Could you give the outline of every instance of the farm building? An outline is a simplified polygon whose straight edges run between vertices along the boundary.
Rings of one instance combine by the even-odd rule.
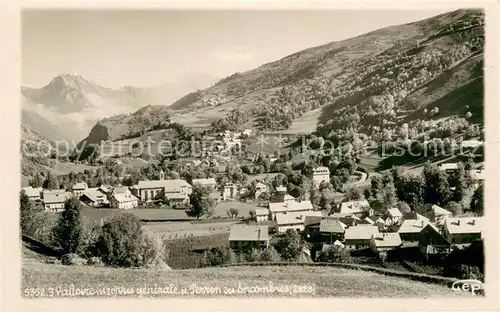
[[[109,202],[111,208],[126,209],[130,209],[137,208],[138,206],[138,198],[136,197],[130,193],[116,193],[118,194],[114,194],[110,197]]]
[[[231,248],[238,251],[247,250],[253,248],[267,248],[269,245],[269,230],[267,225],[255,225],[235,224],[230,227],[229,241]]]
[[[326,241],[329,243],[332,243],[337,240],[343,240],[344,238],[344,234],[347,227],[347,226],[338,220],[327,218],[329,219],[324,219],[320,221],[319,230],[319,231],[324,237],[328,237]]]
[[[255,211],[256,217],[256,221],[259,222],[268,221],[269,219],[269,210],[266,208],[256,208]]]
[[[344,202],[340,204],[340,213],[348,215],[355,215],[359,217],[363,215],[364,214],[366,214],[370,206],[368,201],[366,200],[362,200],[358,201],[352,201]]]
[[[403,221],[399,228],[397,232],[400,236],[403,241],[408,242],[414,242],[418,241],[419,237],[419,233],[429,224],[431,224],[429,220],[421,215],[417,214],[417,218],[413,219],[407,219]]]
[[[193,186],[198,184],[204,187],[208,187],[212,189],[214,189],[216,186],[216,180],[213,178],[207,178],[203,179],[193,179],[192,182]]]
[[[80,196],[80,200],[84,203],[89,206],[96,207],[101,207],[108,206],[109,202],[106,195],[97,188],[89,188]]]
[[[79,196],[83,194],[88,187],[86,183],[85,182],[81,182],[79,183],[75,183],[72,187],[72,191],[74,195],[78,197]]]
[[[372,236],[380,234],[378,227],[369,225],[356,225],[358,226],[348,227],[345,231],[344,235],[345,239],[344,243],[348,249],[356,249],[369,248]]]
[[[63,190],[57,190],[55,191],[44,191],[43,194],[43,201],[45,209],[45,210],[55,212],[62,212],[64,209],[65,201],[70,198],[72,194]]]
[[[390,250],[398,248],[402,246],[402,241],[398,233],[379,233],[374,235],[371,239],[370,243],[370,247],[373,251],[381,253],[386,252]]]
[[[41,192],[44,190],[41,188],[34,188],[30,186],[31,187],[26,187],[22,188],[29,200],[34,201],[39,201],[41,198]]]
[[[308,200],[297,202],[299,201],[291,201],[279,203],[269,203],[269,210],[272,220],[274,220],[278,214],[284,214],[301,212],[312,211],[313,209],[312,203]]]
[[[451,244],[440,232],[437,228],[429,224],[420,232],[419,237],[419,248],[423,256],[427,259],[438,259],[450,253],[451,249]]]
[[[482,227],[483,217],[464,217],[462,218],[447,218],[444,223],[443,233],[447,240],[453,245],[460,247],[464,247],[468,246],[473,242],[482,238]]]

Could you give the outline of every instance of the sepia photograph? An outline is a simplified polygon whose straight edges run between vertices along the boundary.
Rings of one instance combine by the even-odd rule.
[[[422,5],[420,9],[241,10],[203,9],[79,9],[25,8],[21,10],[20,140],[19,233],[21,253],[20,292],[24,299],[77,298],[372,298],[376,299],[481,298],[495,295],[486,287],[485,234],[485,141],[485,11],[481,8],[434,8]]]

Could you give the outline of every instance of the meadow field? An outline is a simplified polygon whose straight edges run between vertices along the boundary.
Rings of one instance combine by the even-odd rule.
[[[32,288],[47,289],[59,284],[63,289],[71,286],[81,289],[107,290],[100,296],[121,296],[117,289],[124,291],[123,296],[168,297],[177,296],[181,289],[187,289],[187,296],[208,297],[221,297],[225,296],[244,297],[341,297],[386,298],[405,298],[420,297],[431,298],[454,297],[471,297],[470,293],[452,291],[449,287],[408,280],[403,278],[386,276],[370,272],[328,267],[265,267],[247,267],[211,268],[180,270],[138,269],[125,269],[79,266],[67,266],[39,263],[27,260],[22,266],[22,289]],[[305,293],[260,292],[252,293],[250,287],[265,287],[271,284],[275,287],[289,285],[304,286]],[[144,287],[163,288],[163,292],[146,294]],[[236,290],[233,295],[224,294],[223,290],[229,288]],[[177,293],[172,289],[177,288]]]

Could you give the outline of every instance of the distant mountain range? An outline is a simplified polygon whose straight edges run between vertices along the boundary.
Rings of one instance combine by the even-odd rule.
[[[77,74],[61,74],[50,81],[46,86],[39,88],[21,86],[22,108],[22,124],[26,127],[35,131],[50,140],[70,139],[76,142],[85,137],[93,126],[98,120],[118,114],[125,114],[133,112],[142,107],[149,105],[163,105],[168,106],[185,94],[208,86],[217,80],[212,77],[204,74],[189,75],[177,82],[170,82],[156,87],[142,88],[127,86],[117,89],[103,87]]]

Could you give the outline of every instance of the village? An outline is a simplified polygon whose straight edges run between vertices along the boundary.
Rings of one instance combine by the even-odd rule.
[[[326,209],[322,209],[304,197],[297,198],[289,194],[285,185],[272,185],[256,178],[246,185],[225,180],[220,183],[214,178],[192,179],[191,183],[183,179],[166,178],[164,172],[160,171],[158,180],[142,180],[131,186],[119,186],[102,185],[90,188],[85,182],[74,183],[70,189],[51,190],[24,186],[23,190],[29,200],[43,206],[46,211],[57,213],[64,211],[66,200],[76,197],[87,210],[104,211],[157,211],[168,220],[169,212],[174,212],[177,217],[190,205],[189,199],[195,186],[207,189],[216,209],[224,211],[206,216],[213,221],[213,227],[188,231],[193,222],[186,221],[180,233],[172,223],[155,223],[155,229],[161,229],[159,233],[171,233],[169,239],[225,233],[229,233],[227,239],[230,247],[236,252],[268,248],[271,241],[292,230],[300,234],[313,247],[303,250],[310,259],[317,259],[320,254],[332,248],[355,252],[369,249],[374,256],[385,258],[392,251],[418,248],[423,259],[442,259],[455,248],[463,249],[482,238],[482,217],[456,216],[450,211],[434,204],[427,204],[410,211],[401,211],[396,207],[388,208],[382,213],[373,209],[366,198],[355,200],[343,200]],[[233,149],[236,144],[241,149],[241,134],[227,131],[218,136],[224,138],[222,147],[211,153],[207,153],[191,165],[196,167],[206,161]],[[330,182],[331,174],[328,167],[316,166],[309,177],[316,188],[325,188]],[[471,168],[468,172],[476,188],[484,179],[484,170]],[[457,163],[443,163],[438,167],[441,172],[452,173],[459,168]],[[246,138],[251,135],[249,131],[243,134]],[[368,178],[366,173],[361,179]]]

